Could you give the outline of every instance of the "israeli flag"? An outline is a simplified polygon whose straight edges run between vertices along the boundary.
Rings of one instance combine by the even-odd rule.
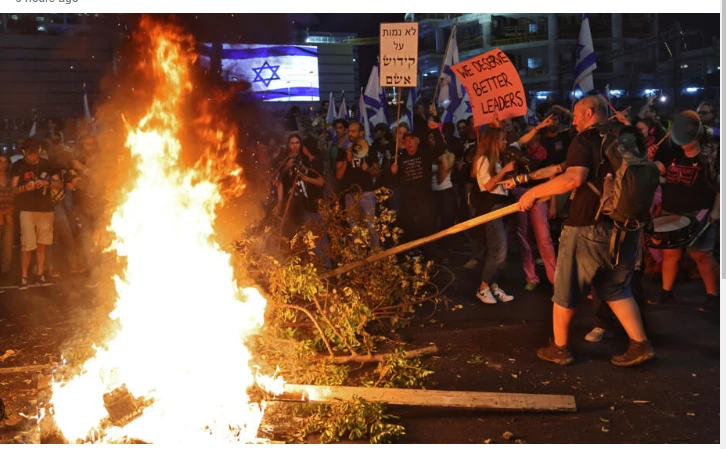
[[[336,112],[334,96],[332,92],[330,92],[329,97],[329,105],[326,117],[326,123],[328,124],[332,124],[335,120],[337,118],[337,114]]]
[[[445,58],[442,71],[440,75],[441,81],[437,101],[439,105],[449,109],[450,103],[455,102],[457,103],[451,111],[457,110],[464,96],[464,89],[452,70],[452,66],[459,63],[459,57],[457,40],[456,35],[456,25],[454,25],[447,47]],[[452,120],[453,115],[451,115],[448,121]]]
[[[450,102],[444,111],[441,118],[443,123],[457,123],[461,120],[466,120],[469,116],[473,115],[473,113],[470,100],[465,88],[461,87],[464,93],[462,98],[458,98]]]
[[[337,118],[345,120],[348,120],[348,112],[346,104],[345,94],[343,90],[342,92],[342,100],[338,110]]]
[[[537,95],[535,93],[528,107],[526,117],[525,117],[527,125],[536,125],[540,123],[540,122],[536,115],[536,101]]]
[[[594,85],[592,73],[597,67],[596,63],[592,38],[589,25],[588,14],[582,14],[582,23],[578,43],[576,65],[574,75],[574,82],[573,91],[581,90],[584,94],[594,89]]]
[[[364,100],[366,107],[366,111],[370,124],[374,126],[380,123],[385,123],[387,126],[390,122],[388,115],[387,100],[385,92],[379,81],[379,63],[377,59],[372,69],[364,94]]]
[[[369,144],[372,144],[373,141],[367,112],[365,114],[366,108],[364,100],[364,94],[363,89],[361,86],[357,115],[357,121],[363,125],[364,135]]]
[[[243,44],[222,44],[221,71],[226,80],[231,82],[245,80],[252,85],[246,93],[264,101],[319,101],[318,54],[318,47],[310,46]],[[199,45],[200,63],[211,68],[212,43],[203,43]]]

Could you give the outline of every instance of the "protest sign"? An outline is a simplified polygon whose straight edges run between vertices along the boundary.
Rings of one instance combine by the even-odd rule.
[[[468,93],[474,118],[474,124],[478,126],[490,123],[496,111],[499,120],[526,115],[527,111],[526,94],[517,70],[504,52],[499,49],[495,49],[488,52],[452,66],[454,72],[463,85]]]
[[[417,22],[407,22],[403,23],[380,23],[380,86],[389,87],[417,87],[418,60],[418,34],[419,28]]]

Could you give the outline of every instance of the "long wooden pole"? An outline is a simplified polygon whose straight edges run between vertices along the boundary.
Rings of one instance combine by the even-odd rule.
[[[567,395],[528,394],[491,392],[427,390],[411,389],[328,386],[285,384],[283,393],[275,395],[269,399],[283,401],[333,403],[343,401],[349,401],[359,398],[372,402],[379,402],[396,405],[425,406],[506,411],[543,411],[576,412],[575,396]]]
[[[397,124],[396,131],[396,145],[394,159],[394,163],[397,164],[399,146],[398,148],[398,127],[400,126],[401,104],[401,88],[397,86],[397,92],[398,108],[396,124]],[[408,124],[411,125],[412,127],[412,124]]]
[[[658,142],[654,145],[658,147],[667,140],[671,133],[671,131],[668,131],[666,135]]]
[[[370,263],[417,247],[489,222],[503,217],[518,211],[518,204],[515,203],[508,206],[457,224],[451,227],[433,234],[371,255],[367,257],[324,273],[319,276],[323,279],[336,276],[361,267]],[[549,200],[550,197],[544,197],[537,200],[538,203]]]

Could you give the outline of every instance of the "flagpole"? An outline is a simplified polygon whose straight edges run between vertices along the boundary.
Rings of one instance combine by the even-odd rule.
[[[394,163],[397,164],[398,152],[398,128],[400,125],[401,104],[401,100],[400,96],[401,92],[401,88],[397,86],[397,92],[398,108],[396,126],[396,145],[394,159]],[[411,126],[412,128],[412,123]]]
[[[438,108],[437,94],[439,89],[443,71],[448,53],[449,48],[451,40],[455,33],[456,27],[458,23],[458,18],[457,18],[454,25],[451,30],[445,49],[436,85],[433,98],[433,103],[435,106],[435,112],[438,117],[438,111],[437,106]]]

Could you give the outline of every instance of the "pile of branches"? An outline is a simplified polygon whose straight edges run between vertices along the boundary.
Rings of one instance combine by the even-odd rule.
[[[385,258],[335,278],[323,279],[324,273],[332,267],[345,265],[397,244],[403,232],[395,226],[395,212],[383,206],[391,191],[383,189],[376,192],[379,211],[375,220],[375,229],[381,243],[380,248],[372,248],[370,231],[358,204],[343,208],[337,197],[320,203],[320,222],[308,222],[290,239],[282,238],[278,223],[271,222],[246,230],[234,241],[234,259],[236,271],[248,282],[260,288],[268,301],[264,329],[254,343],[253,353],[258,355],[261,369],[266,372],[278,372],[287,382],[317,385],[362,385],[380,387],[423,388],[431,372],[418,357],[411,357],[400,343],[389,340],[391,331],[409,324],[416,310],[426,302],[439,303],[441,292],[432,281],[433,263],[418,256],[402,255]],[[292,441],[302,441],[313,435],[319,436],[321,442],[366,438],[372,442],[391,442],[404,433],[403,427],[395,423],[395,417],[386,413],[384,405],[357,400],[352,403],[329,405],[306,405],[275,404],[282,418],[275,430],[285,427],[283,438]],[[328,236],[328,247],[314,249],[324,233]],[[350,362],[360,364],[355,376],[351,375]],[[363,363],[378,361],[376,368],[363,368]]]

